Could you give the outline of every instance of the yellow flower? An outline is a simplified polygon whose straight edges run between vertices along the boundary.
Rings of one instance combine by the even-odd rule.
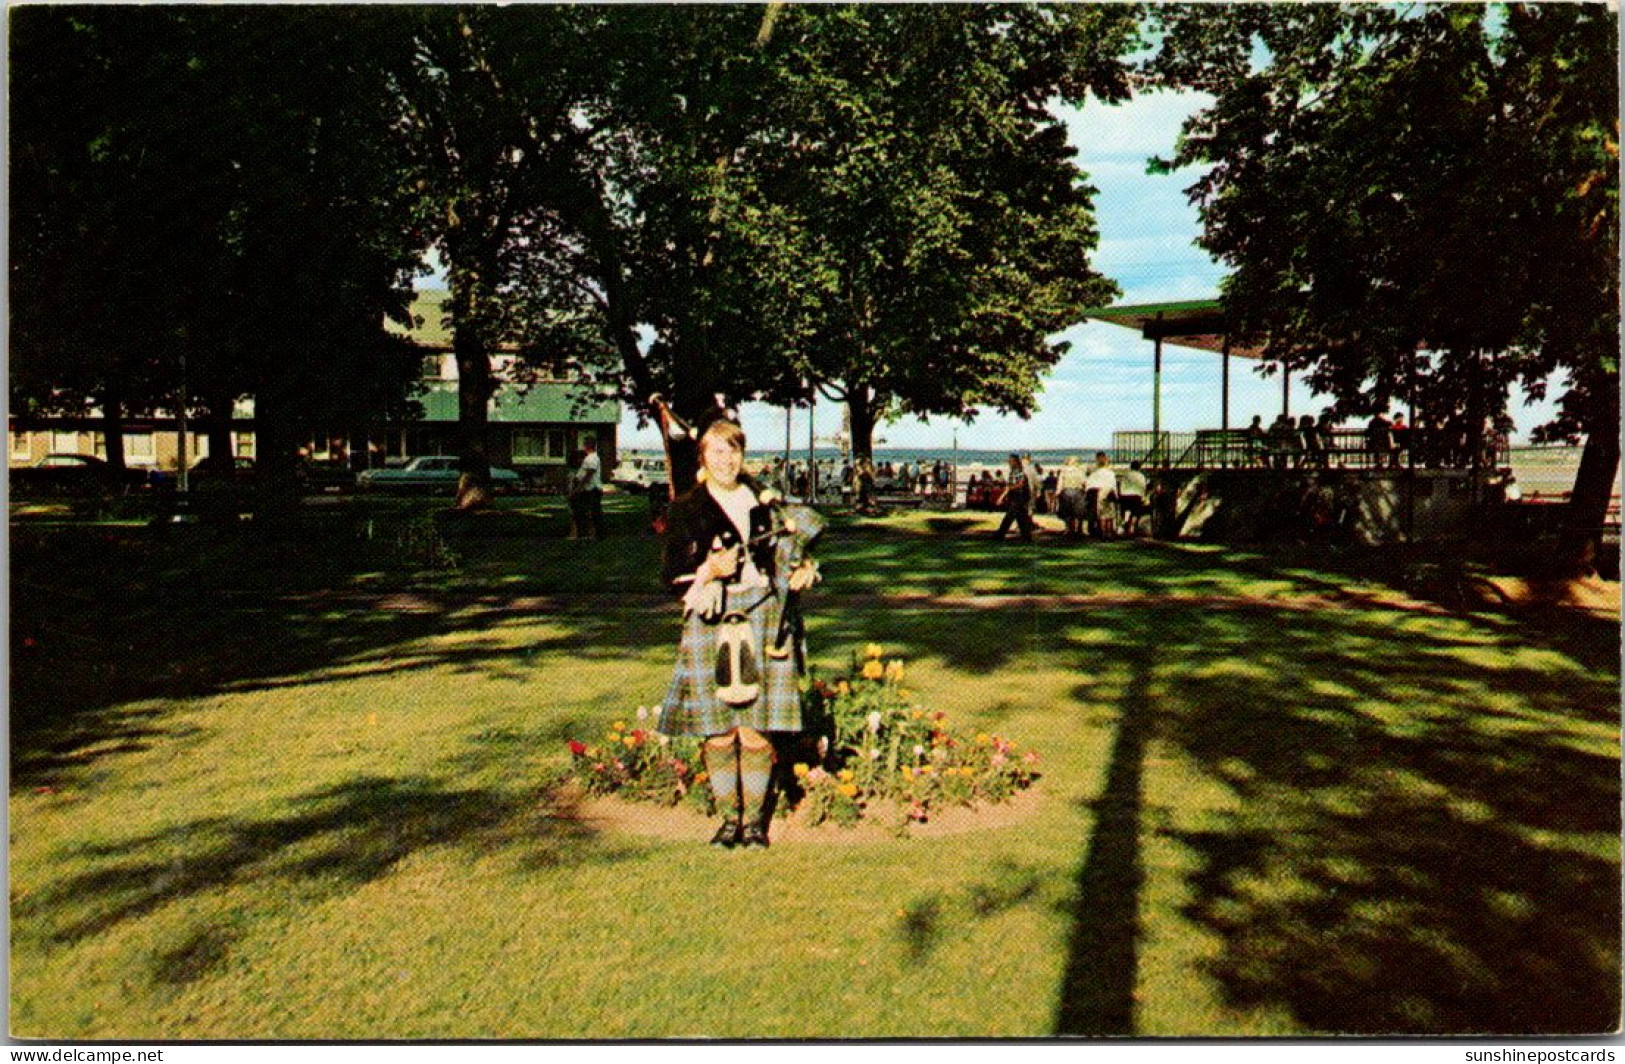
[[[843,680],[836,685],[836,693],[843,696],[849,694],[851,689],[849,683]]]
[[[869,643],[865,648],[865,657],[872,659],[878,659],[882,657],[883,653],[883,649],[881,645],[876,643]]]
[[[706,782],[709,778],[709,773],[702,771],[695,775],[695,782],[697,783]]]
[[[887,664],[885,671],[887,679],[895,682],[900,681],[903,677],[905,669],[904,662],[900,659],[895,659]]]
[[[613,743],[620,742],[621,736],[618,732],[612,731],[607,733],[605,737],[608,742]]]
[[[611,726],[613,730],[618,732],[625,730],[626,724],[622,721],[615,721]]]
[[[923,775],[930,774],[934,771],[932,765],[923,765],[918,770],[919,774]]]
[[[985,733],[978,733],[975,737],[976,744],[984,746],[989,744],[991,740],[990,736]]]
[[[858,793],[858,789],[855,784],[846,783],[839,786],[839,790],[841,794],[849,798],[855,797]]]
[[[901,770],[901,775],[905,781],[912,781],[914,778],[914,771],[912,767],[904,765]]]
[[[849,769],[843,769],[838,774],[838,778],[844,782],[851,782],[854,778],[854,772]]]
[[[864,664],[861,675],[864,679],[873,680],[879,680],[884,674],[884,668],[879,660],[870,660]]]
[[[916,709],[911,712],[911,719],[918,720],[924,718],[924,711]]]
[[[636,745],[637,740],[631,734],[623,737],[622,742],[629,747]]]
[[[809,771],[809,766],[802,763],[796,763],[793,769],[794,774],[798,779],[805,778]]]

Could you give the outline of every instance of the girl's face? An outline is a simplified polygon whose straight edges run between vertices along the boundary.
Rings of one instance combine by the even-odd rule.
[[[742,454],[727,441],[719,437],[711,436],[704,440],[701,456],[701,461],[709,476],[720,488],[731,489],[737,484],[743,461]]]

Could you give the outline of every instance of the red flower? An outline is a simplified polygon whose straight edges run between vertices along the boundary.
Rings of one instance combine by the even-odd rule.
[[[587,748],[584,743],[573,739],[567,744],[572,755],[579,756],[584,755]]]
[[[640,744],[644,742],[646,737],[646,732],[641,729],[636,729],[632,731],[631,735],[635,742],[635,743]]]

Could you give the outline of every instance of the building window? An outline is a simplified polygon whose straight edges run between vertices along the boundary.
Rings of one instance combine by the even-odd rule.
[[[139,433],[127,433],[124,438],[125,451],[127,458],[136,461],[152,461],[156,457],[154,437],[149,431]]]
[[[31,433],[12,431],[10,437],[9,457],[13,459],[26,459],[32,456]]]
[[[105,458],[107,453],[106,444],[106,433],[96,432],[90,433],[92,452],[95,456]]]
[[[56,453],[80,453],[80,434],[75,432],[52,431],[51,436],[51,452]]]
[[[251,458],[255,457],[255,438],[253,433],[245,432],[239,432],[235,434],[235,452],[238,457],[246,457]]]
[[[569,459],[567,429],[516,429],[512,437],[512,457],[517,462],[563,462]]]

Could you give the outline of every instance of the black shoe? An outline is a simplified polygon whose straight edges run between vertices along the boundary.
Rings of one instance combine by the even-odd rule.
[[[766,824],[761,821],[755,821],[744,826],[740,834],[739,844],[747,848],[753,847],[766,848],[770,845]]]
[[[741,830],[739,821],[732,816],[724,820],[710,841],[710,845],[726,848],[731,848],[741,843]]]

